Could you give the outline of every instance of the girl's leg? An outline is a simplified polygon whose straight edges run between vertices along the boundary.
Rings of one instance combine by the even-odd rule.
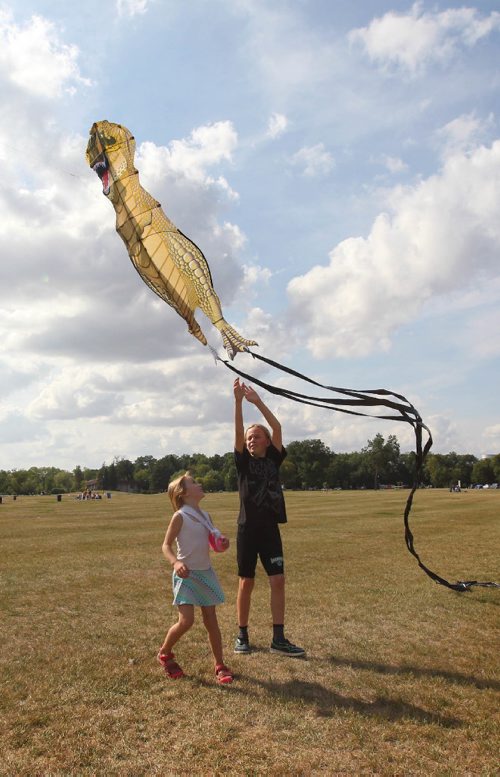
[[[211,647],[215,661],[215,673],[218,684],[223,685],[232,683],[233,679],[233,674],[224,663],[223,658],[222,640],[220,630],[218,624],[215,606],[201,607],[204,624],[207,630]]]
[[[222,638],[218,623],[215,604],[212,606],[205,606],[201,607],[203,621],[208,634],[209,640],[214,657],[216,666],[223,664],[223,657]]]
[[[179,617],[178,622],[171,626],[166,636],[163,644],[159,652],[160,655],[167,655],[172,652],[172,648],[181,637],[190,629],[194,622],[194,605],[178,605]]]

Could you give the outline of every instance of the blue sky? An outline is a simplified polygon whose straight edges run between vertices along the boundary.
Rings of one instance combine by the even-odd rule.
[[[499,381],[500,203],[499,57],[500,9],[497,3],[282,0],[111,0],[76,4],[53,0],[0,4],[0,187],[1,219],[0,392],[0,468],[97,466],[114,458],[189,452],[222,453],[232,448],[232,376],[186,330],[184,321],[150,292],[137,275],[114,228],[114,212],[84,156],[89,127],[99,118],[122,123],[135,134],[140,181],[162,204],[167,215],[205,251],[226,317],[246,336],[259,341],[259,352],[332,385],[356,388],[387,388],[409,397],[433,431],[436,452],[493,453],[500,451]],[[397,435],[405,451],[412,448],[411,430],[387,422],[350,418],[266,397],[283,424],[285,440],[319,437],[335,451],[358,450],[377,433]],[[271,382],[283,381],[240,355],[235,364]],[[198,317],[212,345],[221,350],[218,334],[200,312]],[[257,418],[248,405],[247,420]]]

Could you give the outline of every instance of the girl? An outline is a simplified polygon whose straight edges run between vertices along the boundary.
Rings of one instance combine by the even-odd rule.
[[[183,677],[184,673],[176,661],[172,649],[176,642],[190,629],[194,622],[194,606],[200,606],[205,627],[207,631],[215,662],[215,673],[217,682],[223,685],[233,682],[233,675],[223,661],[222,640],[215,609],[216,605],[224,602],[224,595],[210,562],[209,553],[209,535],[215,531],[209,515],[198,506],[205,495],[201,486],[187,473],[171,482],[168,487],[168,494],[175,510],[167,530],[162,549],[164,555],[173,567],[173,577],[174,605],[178,606],[179,620],[169,629],[157,658],[171,679]],[[219,535],[218,544],[221,550],[229,548],[229,539]],[[177,554],[171,549],[175,540],[177,544]]]

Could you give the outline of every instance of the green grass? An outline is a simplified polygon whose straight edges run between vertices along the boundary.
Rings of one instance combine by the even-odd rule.
[[[213,557],[228,603],[218,609],[228,660],[237,677],[232,687],[215,687],[211,657],[200,617],[175,651],[189,677],[169,682],[154,657],[175,614],[171,604],[170,573],[160,551],[170,512],[166,496],[113,495],[112,500],[78,502],[66,497],[20,497],[0,504],[1,574],[0,775],[340,775],[498,775],[498,619],[500,591],[483,589],[460,595],[435,584],[421,572],[404,545],[402,515],[406,491],[286,493],[289,523],[283,530],[287,579],[287,635],[308,650],[307,660],[294,660],[270,654],[269,583],[259,569],[251,614],[251,638],[257,649],[251,656],[233,656],[236,585],[234,549]],[[417,492],[411,519],[417,549],[428,566],[449,579],[497,579],[499,493],[435,491]],[[204,503],[220,528],[235,538],[236,494],[209,495]]]

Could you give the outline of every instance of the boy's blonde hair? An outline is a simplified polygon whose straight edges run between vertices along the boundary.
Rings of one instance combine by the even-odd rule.
[[[251,425],[245,430],[244,437],[245,441],[246,441],[248,433],[252,428],[260,428],[265,434],[268,440],[271,441],[271,435],[268,428],[265,426],[261,424],[256,423]]]
[[[183,497],[186,491],[185,484],[185,477],[191,477],[191,473],[188,471],[170,482],[168,486],[168,495],[175,510],[179,510],[184,503]]]

